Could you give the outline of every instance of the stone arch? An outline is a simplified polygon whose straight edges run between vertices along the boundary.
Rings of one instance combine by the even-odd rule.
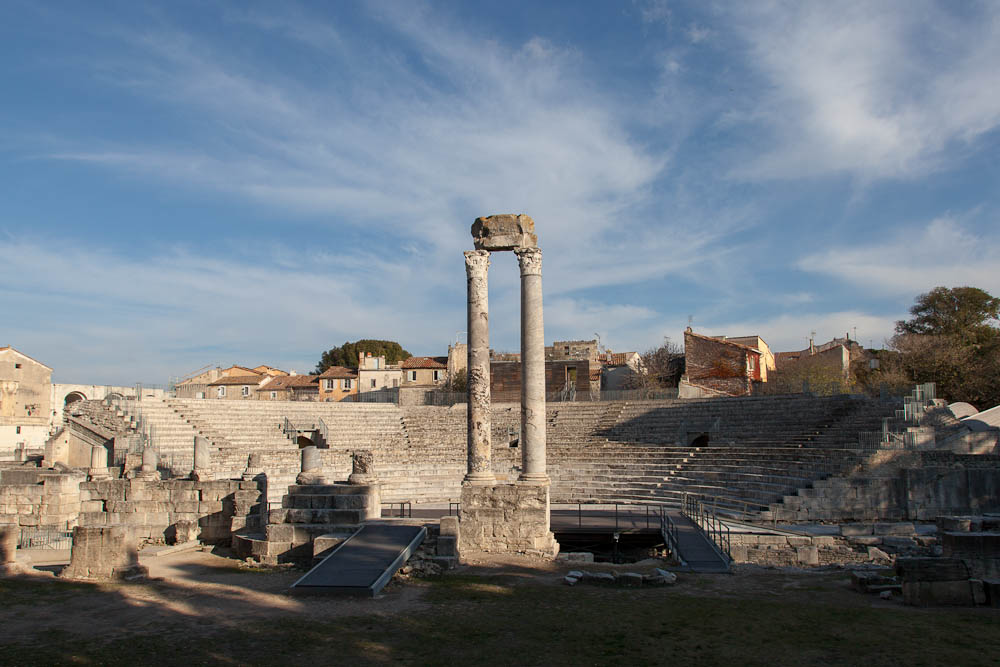
[[[70,391],[64,398],[64,407],[67,407],[76,402],[83,400],[88,400],[85,394],[79,391]]]
[[[311,446],[315,446],[313,440],[308,437],[300,434],[297,438],[297,444],[300,449]]]
[[[108,394],[107,394],[106,398],[110,400],[120,400],[125,399],[123,395],[117,392],[112,392]]]

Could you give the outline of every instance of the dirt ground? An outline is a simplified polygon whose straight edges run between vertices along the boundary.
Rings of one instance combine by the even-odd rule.
[[[303,616],[329,618],[368,615],[386,617],[417,613],[426,605],[424,598],[433,580],[397,576],[376,599],[336,596],[304,596],[290,593],[289,587],[305,570],[286,567],[260,569],[212,552],[191,551],[167,556],[141,559],[149,570],[149,580],[122,583],[76,584],[56,579],[49,572],[20,576],[7,582],[49,584],[42,595],[33,595],[31,600],[17,598],[17,587],[7,593],[9,604],[0,605],[0,624],[8,638],[27,643],[54,631],[71,636],[92,636],[95,620],[99,618],[103,636],[110,641],[145,630],[182,636],[196,635]],[[814,602],[820,597],[825,603],[854,607],[902,607],[900,600],[887,601],[854,592],[849,586],[849,569],[787,570],[738,565],[730,575],[709,575],[680,572],[678,582],[670,591],[704,597]],[[501,576],[508,585],[564,586],[563,577],[570,570],[637,572],[648,573],[664,564],[656,559],[627,565],[562,563],[514,555],[494,556],[486,555],[440,576],[484,577],[484,581]]]

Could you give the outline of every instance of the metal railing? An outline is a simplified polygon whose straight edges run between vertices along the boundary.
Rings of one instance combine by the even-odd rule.
[[[715,503],[709,504],[695,494],[684,494],[681,511],[704,532],[721,556],[727,561],[731,560],[731,537],[730,528],[717,515]]]
[[[408,501],[403,501],[399,502],[385,502],[381,503],[382,507],[389,506],[389,517],[400,518],[412,518],[412,503]],[[399,509],[398,513],[395,513],[395,509],[398,505]]]
[[[67,550],[72,547],[72,532],[61,529],[57,529],[41,527],[21,527],[18,545],[18,549],[40,549]]]
[[[679,547],[678,528],[669,515],[664,506],[661,506],[660,519],[660,527],[661,533],[670,552],[681,564],[685,564],[680,553]]]
[[[864,451],[903,450],[911,450],[916,448],[916,434],[909,432],[897,432],[883,431],[858,432],[858,448]]]

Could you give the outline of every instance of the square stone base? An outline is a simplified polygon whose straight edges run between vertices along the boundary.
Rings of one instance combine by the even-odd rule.
[[[507,553],[527,553],[541,556],[554,557],[558,554],[559,547],[550,528],[549,484],[518,482],[513,484],[477,485],[463,482],[460,511],[459,551],[463,557],[476,552]]]

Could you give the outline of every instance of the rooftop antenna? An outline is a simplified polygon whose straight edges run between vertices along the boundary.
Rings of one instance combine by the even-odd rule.
[[[597,340],[597,348],[599,354],[601,350],[601,343],[600,334],[596,332],[594,334]]]
[[[857,341],[857,328],[855,325],[853,328],[854,337],[853,335],[853,340]]]
[[[459,343],[459,340],[462,335],[467,335],[467,331],[457,331],[456,334],[455,341],[456,347]]]

